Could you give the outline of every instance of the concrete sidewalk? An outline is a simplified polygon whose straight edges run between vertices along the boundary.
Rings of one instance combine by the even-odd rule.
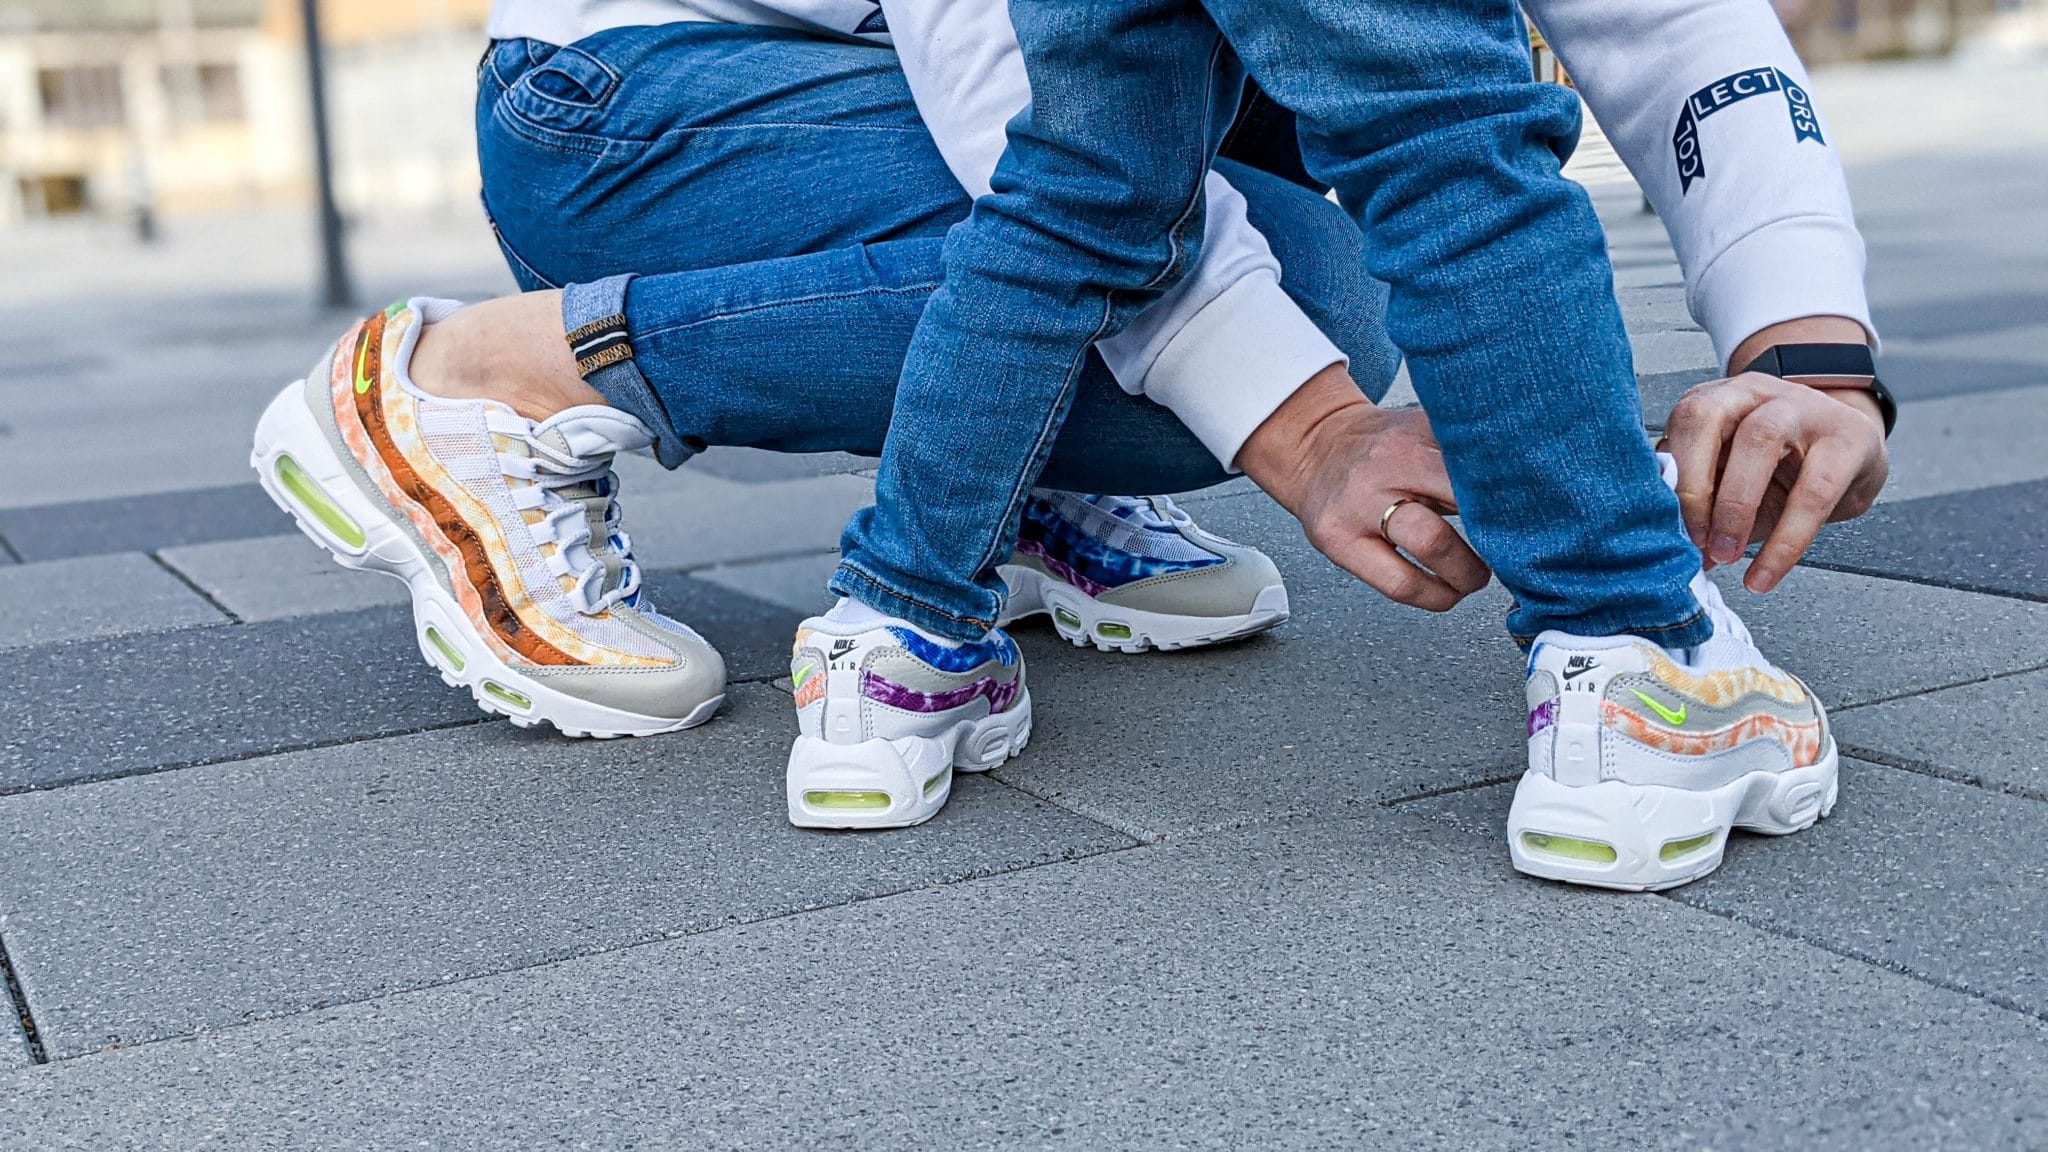
[[[1440,619],[1388,605],[1314,554],[1283,512],[1240,482],[1187,500],[1205,527],[1270,551],[1290,581],[1296,619],[1276,633],[1222,650],[1140,657],[1071,650],[1048,629],[1022,630],[1041,715],[1030,751],[990,776],[964,779],[939,819],[901,834],[799,832],[783,820],[787,641],[820,592],[845,515],[872,495],[864,460],[713,451],[678,474],[632,468],[626,510],[656,595],[722,648],[736,681],[725,714],[702,730],[649,740],[574,743],[488,721],[420,664],[396,585],[337,570],[258,493],[245,462],[255,411],[343,325],[299,305],[296,220],[186,226],[122,287],[71,271],[43,293],[1,292],[0,465],[0,967],[27,1033],[0,1017],[0,1147],[329,1147],[2042,1147],[2048,1134],[2048,324],[2048,142],[1977,127],[1849,153],[1890,379],[1904,404],[1893,485],[1877,512],[1830,534],[1776,596],[1731,595],[1763,643],[1831,703],[1846,760],[1841,804],[1827,822],[1787,841],[1738,836],[1721,873],[1663,896],[1623,897],[1534,882],[1510,871],[1500,829],[1523,755],[1519,680],[1497,587]],[[1714,364],[1685,307],[1672,252],[1629,184],[1597,184],[1652,425]],[[376,296],[508,290],[487,232],[475,221],[377,229],[357,238]],[[1875,138],[1901,84],[1939,94],[1923,73],[1865,71],[1816,81],[1839,136]],[[112,239],[82,231],[0,239],[0,262],[115,260]],[[1945,77],[1956,111],[2048,94],[2048,70]]]

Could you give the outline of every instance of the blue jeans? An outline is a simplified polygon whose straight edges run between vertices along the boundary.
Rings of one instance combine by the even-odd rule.
[[[564,49],[526,40],[497,43],[481,66],[477,127],[486,206],[514,274],[525,288],[564,287],[567,331],[621,316],[633,355],[588,377],[607,398],[657,430],[657,456],[672,468],[708,445],[880,454],[910,336],[941,278],[944,235],[971,207],[922,125],[893,51],[762,26],[677,23],[606,31]],[[1365,273],[1357,227],[1314,192],[1238,164],[1225,167],[1283,265],[1283,287],[1351,358],[1354,377],[1376,398],[1390,385],[1399,362],[1382,326],[1386,290]],[[1190,490],[1227,479],[1214,457],[1166,408],[1122,391],[1099,359],[1089,354],[1077,385],[1073,417],[1053,448],[1043,481],[1066,490],[1130,494]],[[1003,510],[942,500],[953,525],[991,531]]]
[[[1369,270],[1393,289],[1386,319],[1441,443],[1468,535],[1517,601],[1508,627],[1523,638],[1550,627],[1586,634],[1636,633],[1676,647],[1703,642],[1712,628],[1686,586],[1700,565],[1648,443],[1600,226],[1583,191],[1559,174],[1579,131],[1578,103],[1566,89],[1532,82],[1525,27],[1512,0],[1010,0],[1034,90],[1033,108],[1010,124],[1010,146],[987,195],[947,238],[943,286],[932,297],[910,346],[872,507],[859,512],[844,541],[835,588],[954,636],[973,635],[1000,611],[1002,586],[993,569],[1009,552],[1021,503],[1062,434],[1093,343],[1111,335],[1194,264],[1202,231],[1201,182],[1241,92],[1239,57],[1267,94],[1297,115],[1307,172],[1333,186],[1361,225]],[[947,504],[1002,510],[965,532]]]

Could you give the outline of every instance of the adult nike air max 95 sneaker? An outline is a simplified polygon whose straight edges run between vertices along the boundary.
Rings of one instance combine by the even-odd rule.
[[[498,402],[435,398],[412,385],[407,369],[421,329],[461,307],[452,301],[416,299],[359,322],[302,380],[283,389],[260,417],[251,460],[269,496],[343,566],[400,578],[410,590],[418,650],[448,684],[466,689],[480,707],[528,727],[545,721],[571,736],[646,735],[689,727],[711,717],[724,695],[724,668],[719,654],[693,630],[655,611],[640,589],[640,572],[620,520],[612,458],[650,445],[654,437],[634,416],[603,406],[576,407],[536,423]]]
[[[1662,890],[1701,878],[1719,867],[1732,827],[1778,836],[1806,829],[1832,809],[1837,797],[1838,752],[1823,710],[1804,683],[1768,662],[1713,583],[1702,574],[1693,579],[1693,592],[1714,622],[1715,636],[1699,648],[1674,652],[1632,636],[1582,637],[1546,631],[1533,644],[1527,670],[1529,767],[1518,786],[1507,825],[1513,865],[1524,873],[1579,884],[1631,890]]]
[[[1035,489],[1025,506],[1017,550],[999,570],[1010,592],[1003,624],[1041,613],[1049,615],[1059,633],[1076,645],[1127,652],[1198,647],[1237,639],[1273,628],[1289,618],[1288,594],[1272,561],[1256,549],[1226,541],[1202,530],[1170,499],[1096,496]]]
[[[800,731],[790,753],[786,779],[789,820],[801,827],[863,829],[904,827],[928,821],[948,802],[955,770],[977,772],[997,767],[1022,750],[1030,736],[1031,706],[1021,654],[1011,637],[997,629],[980,641],[954,644],[857,605],[844,603],[828,615],[806,620],[797,634],[792,655],[792,682]]]

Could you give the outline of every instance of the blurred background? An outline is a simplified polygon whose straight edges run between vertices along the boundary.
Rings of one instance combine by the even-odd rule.
[[[243,426],[278,383],[300,374],[336,329],[335,306],[368,307],[417,292],[472,298],[513,290],[479,207],[472,101],[489,0],[322,0],[317,5],[333,213],[322,213],[313,76],[302,0],[0,0],[0,509],[245,482]],[[1900,238],[1923,231],[1946,204],[2039,205],[2048,191],[2048,126],[2048,0],[1778,0],[1777,11],[1815,71],[1815,91],[1850,170],[1867,221],[1909,176],[1920,199],[1897,221]],[[1628,199],[1627,178],[1592,124],[1571,171],[1590,184],[1614,186],[1602,214]],[[1976,224],[1992,254],[2014,247],[2010,221],[1979,215]],[[1539,77],[1569,83],[1539,39],[1534,53]],[[1881,238],[1873,233],[1873,295],[1883,297]],[[2036,283],[2041,267],[2006,267],[2015,284]]]

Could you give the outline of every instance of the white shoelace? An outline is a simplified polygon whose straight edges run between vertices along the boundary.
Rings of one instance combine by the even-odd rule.
[[[556,544],[550,567],[576,581],[566,594],[579,612],[594,616],[636,596],[641,584],[640,569],[631,552],[631,539],[620,526],[620,511],[615,497],[618,486],[609,455],[593,459],[580,458],[555,447],[528,432],[516,433],[532,452],[531,456],[500,454],[498,460],[505,475],[532,482],[530,487],[513,489],[517,505],[542,509],[545,519],[533,528],[536,539]],[[621,566],[617,584],[605,589],[607,568],[590,547],[591,533],[588,515],[591,499],[603,500],[603,520],[610,545]],[[589,494],[567,494],[564,489],[587,488]]]

